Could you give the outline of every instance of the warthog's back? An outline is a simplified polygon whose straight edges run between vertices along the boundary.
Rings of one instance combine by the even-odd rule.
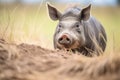
[[[92,49],[94,51],[102,51],[100,50],[104,51],[106,47],[106,43],[107,39],[105,31],[103,27],[100,22],[93,17],[91,16],[89,20],[87,21],[83,21],[84,29],[84,31],[86,39],[86,44],[82,47],[85,47],[80,49],[82,49],[89,48],[87,49]]]

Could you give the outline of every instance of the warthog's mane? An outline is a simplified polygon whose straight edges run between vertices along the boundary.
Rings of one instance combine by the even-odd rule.
[[[72,17],[76,18],[80,17],[81,8],[80,8],[76,6],[76,7],[69,8],[66,10],[65,11],[62,15],[61,19],[68,17]]]

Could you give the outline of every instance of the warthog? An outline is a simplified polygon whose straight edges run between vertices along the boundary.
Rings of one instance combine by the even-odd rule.
[[[55,21],[58,20],[59,20],[59,22],[56,28],[56,30],[54,36],[54,48],[57,49],[63,49],[68,50],[77,51],[86,55],[87,55],[94,52],[94,53],[99,54],[105,50],[106,46],[106,42],[107,40],[105,31],[103,27],[99,21],[94,18],[94,17],[90,15],[91,4],[87,7],[82,9],[76,6],[72,7],[73,8],[69,8],[63,13],[59,12],[57,9],[49,4],[47,4],[48,8],[49,15],[51,19]]]

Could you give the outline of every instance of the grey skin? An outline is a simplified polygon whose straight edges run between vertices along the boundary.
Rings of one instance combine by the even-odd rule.
[[[90,12],[91,4],[87,7],[82,9],[76,6],[68,9],[63,13],[60,12],[54,7],[49,4],[47,4],[48,8],[49,15],[51,19],[55,21],[58,20],[59,20],[59,22],[56,28],[54,36],[54,48],[57,49],[70,50],[74,51],[72,52],[77,51],[84,54],[85,55],[87,55],[94,52],[95,53],[98,55],[104,51],[106,47],[106,42],[107,40],[105,31],[103,27],[100,22],[95,19],[95,18],[90,15]]]

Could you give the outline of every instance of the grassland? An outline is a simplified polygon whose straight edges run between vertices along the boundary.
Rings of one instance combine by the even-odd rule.
[[[5,39],[9,42],[14,42],[19,44],[20,43],[26,43],[39,45],[46,48],[53,49],[53,41],[52,43],[54,31],[58,21],[55,22],[51,20],[50,19],[47,12],[47,9],[44,3],[43,5],[32,6],[26,5],[28,6],[21,5],[17,4],[19,5],[5,6],[7,5],[0,6],[0,37]],[[108,39],[106,53],[111,53],[120,51],[120,36],[119,38],[120,32],[120,7],[99,7],[93,6],[91,11],[92,15],[93,15],[102,23],[105,28],[107,35]],[[55,6],[61,11],[63,11],[64,10],[66,6],[65,5],[58,5],[60,6]],[[62,8],[60,7],[62,6]]]

